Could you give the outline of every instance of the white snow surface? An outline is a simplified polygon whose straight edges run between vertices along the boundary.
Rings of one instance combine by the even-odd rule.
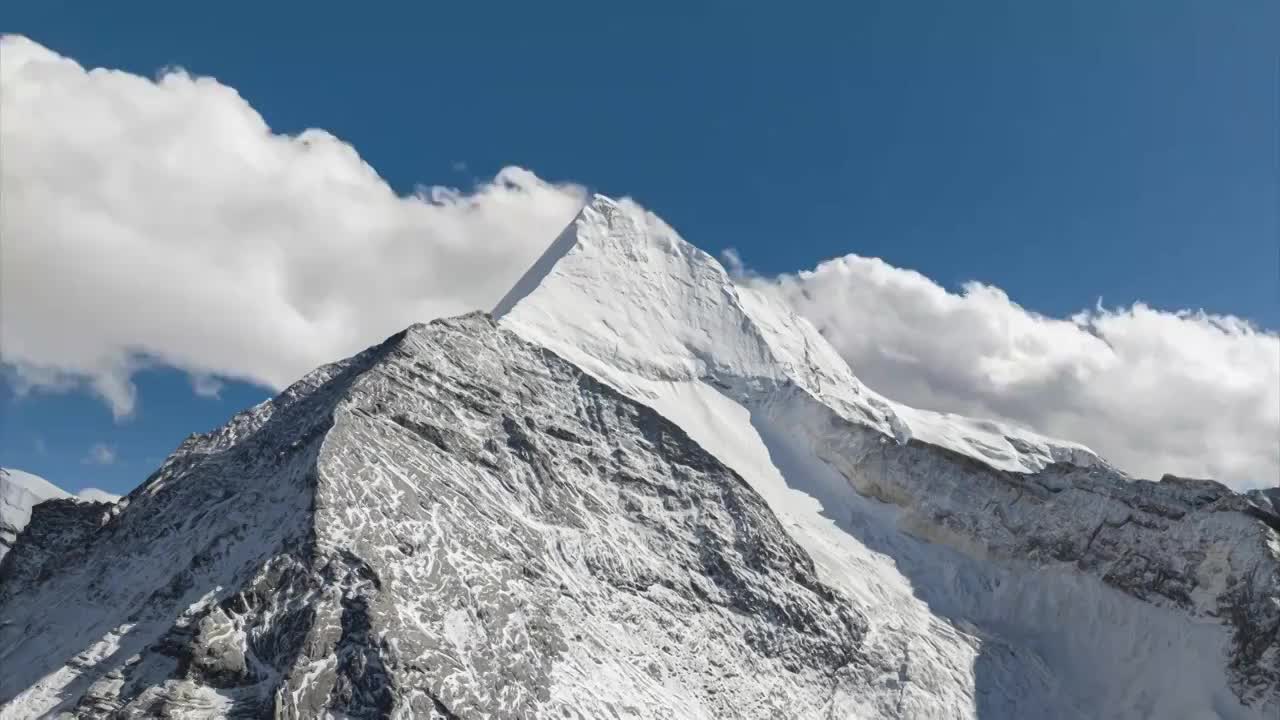
[[[1191,613],[1158,597],[1149,602],[1122,591],[1047,554],[1038,548],[1041,518],[1084,516],[1079,533],[1066,522],[1060,532],[1095,536],[1126,524],[1119,502],[1078,500],[1074,489],[1061,494],[1077,504],[1027,510],[1030,544],[1007,524],[997,527],[974,477],[997,482],[1007,474],[1052,470],[1081,485],[1133,483],[1087,448],[999,423],[914,409],[889,401],[861,384],[841,357],[810,324],[770,299],[735,284],[721,264],[634,203],[597,196],[493,311],[502,325],[560,355],[670,419],[759,491],[793,537],[816,561],[823,580],[854,597],[872,625],[867,646],[896,674],[879,680],[895,701],[877,693],[833,702],[832,717],[1126,717],[1205,718],[1275,717],[1276,697],[1245,707],[1233,692],[1226,668],[1230,632],[1215,621],[1223,586],[1194,597]],[[1231,547],[1233,533],[1255,533],[1246,520],[1213,518],[1196,527],[1178,526],[1134,537],[1167,553],[1168,535],[1223,538],[1214,548]],[[1277,546],[1259,543],[1223,566],[1264,563],[1274,573]],[[1224,585],[1229,571],[1209,568],[1205,586]],[[978,461],[975,471],[952,454]],[[1023,490],[1006,507],[1016,507]]]

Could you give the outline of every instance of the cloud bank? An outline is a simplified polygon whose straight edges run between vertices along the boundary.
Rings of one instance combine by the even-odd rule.
[[[416,321],[492,306],[571,218],[583,201],[582,188],[545,182],[524,169],[509,168],[470,192],[432,186],[411,197],[398,196],[347,144],[319,129],[291,136],[273,134],[260,115],[232,89],[213,80],[170,70],[155,80],[117,71],[87,70],[23,37],[0,37],[0,238],[0,349],[23,386],[64,388],[87,382],[122,417],[132,412],[136,397],[130,375],[144,363],[167,364],[192,372],[197,392],[217,393],[217,375],[280,388],[319,364],[346,356]]]
[[[740,273],[740,281],[778,296],[815,324],[869,386],[894,399],[918,407],[1007,420],[1045,434],[1082,442],[1134,475],[1155,479],[1166,473],[1219,479],[1239,487],[1275,486],[1280,479],[1280,336],[1259,330],[1238,318],[1194,312],[1164,312],[1139,304],[1115,310],[1095,308],[1066,319],[1048,318],[1023,309],[997,287],[969,282],[958,295],[950,292],[919,273],[894,267],[878,259],[850,255],[824,262],[811,271],[766,278]]]
[[[111,70],[89,70],[22,37],[6,36],[0,44],[0,357],[24,386],[59,389],[89,386],[123,418],[135,407],[132,373],[146,364],[164,364],[190,372],[195,393],[215,395],[224,377],[280,388],[319,364],[346,356],[416,321],[492,306],[574,214],[585,198],[580,186],[548,183],[526,170],[511,167],[470,191],[434,187],[400,197],[344,142],[318,129],[291,136],[275,134],[243,98],[219,82],[173,70],[153,79]],[[1066,320],[1026,312],[995,287],[971,283],[958,295],[911,271],[851,254],[795,275],[739,278],[784,299],[821,329],[866,383],[889,397],[921,407],[999,418],[1089,445],[1125,469],[1150,478],[1166,472],[1220,478],[1242,488],[1280,481],[1280,338],[1231,317],[1164,312],[1139,305],[1117,310],[1093,309]]]

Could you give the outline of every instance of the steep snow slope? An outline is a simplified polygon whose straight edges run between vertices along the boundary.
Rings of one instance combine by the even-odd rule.
[[[0,468],[0,561],[11,548],[17,536],[28,523],[33,505],[52,499],[66,499],[74,497],[43,478],[28,472],[10,468]],[[88,488],[75,495],[76,499],[88,502],[114,502],[120,497],[95,488]]]
[[[492,312],[520,334],[579,362],[656,380],[742,381],[756,388],[789,381],[824,401],[845,418],[901,439],[912,437],[971,456],[1000,469],[1035,471],[1054,461],[1089,466],[1102,462],[1091,451],[1076,443],[1053,440],[995,422],[978,421],[895,405],[863,386],[832,347],[812,326],[764,295],[734,285],[719,262],[682,239],[661,220],[631,203],[596,196]]]
[[[870,642],[901,661],[903,697],[918,699],[921,714],[955,712],[941,697],[972,697],[971,712],[984,716],[1232,717],[1266,716],[1280,705],[1280,542],[1270,496],[1235,496],[1217,483],[1171,479],[1160,483],[1132,482],[1082,446],[987,422],[915,410],[892,403],[866,389],[814,328],[785,309],[733,283],[717,261],[680,239],[670,227],[628,202],[596,197],[494,311],[504,326],[556,352],[671,419],[753,485],[819,566],[824,580],[857,597],[870,622]]]

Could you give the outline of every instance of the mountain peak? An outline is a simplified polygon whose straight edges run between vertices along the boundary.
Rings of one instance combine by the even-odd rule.
[[[627,199],[616,201],[597,194],[496,307],[493,315],[560,353],[572,356],[575,361],[604,361],[645,377],[665,379],[695,379],[709,374],[708,364],[723,360],[752,361],[751,365],[762,368],[768,363],[759,342],[745,342],[740,338],[742,321],[731,280],[716,259],[688,243],[660,219]]]
[[[1274,717],[1280,694],[1274,639],[1280,571],[1273,511],[1206,481],[1133,482],[1047,441],[1030,442],[995,425],[908,411],[872,394],[807,322],[750,288],[736,287],[720,264],[633,203],[596,198],[560,236],[493,320],[482,312],[415,325],[348,359],[323,367],[213,432],[188,438],[143,485],[107,512],[65,499],[41,504],[0,568],[0,659],[0,716],[552,717],[562,715],[660,717],[1006,717],[1175,716]]]
[[[628,244],[638,247],[650,241],[652,236],[643,226],[643,220],[656,218],[627,199],[619,201],[596,193],[544,252],[493,309],[492,314],[496,317],[505,316],[519,303],[538,289],[558,269],[558,265],[570,255],[589,254],[595,262],[607,261],[600,252],[601,239],[613,239],[613,249],[619,249]],[[671,237],[676,235],[670,228],[665,228]],[[624,258],[614,257],[614,262]]]
[[[1135,598],[1205,617],[1231,617],[1235,687],[1240,697],[1274,697],[1280,672],[1258,658],[1248,641],[1277,618],[1271,606],[1243,599],[1273,594],[1280,580],[1275,559],[1261,542],[1245,542],[1223,568],[1258,568],[1246,586],[1231,586],[1225,575],[1185,580],[1203,588],[1194,593],[1151,584],[1151,568],[1128,565],[1127,557],[1157,557],[1163,572],[1182,572],[1182,536],[1195,553],[1242,532],[1255,539],[1274,521],[1266,507],[1206,484],[1134,482],[1080,444],[1050,439],[1002,423],[911,408],[885,399],[861,384],[848,364],[813,326],[768,294],[736,282],[715,258],[682,239],[671,227],[630,201],[596,197],[579,214],[497,308],[498,324],[568,360],[595,378],[660,412],[762,494],[805,550],[822,561],[822,578],[857,595],[858,581],[877,560],[860,554],[901,527],[914,536],[950,547],[981,561],[1076,566]],[[933,549],[895,541],[884,549],[903,565],[920,573],[890,605],[909,605],[923,588],[929,601],[971,612],[973,596],[952,586],[929,590],[938,577],[954,575],[954,558],[940,560]],[[992,613],[1004,633],[1013,617],[1027,635],[1040,636],[1059,617],[1038,617],[1029,607],[1058,607],[1064,588],[1033,580],[1035,600],[979,610]],[[1125,657],[1131,649],[1112,650],[1108,639],[1086,650],[1064,650],[1064,661],[1096,674],[1100,656]],[[1194,666],[1216,640],[1205,638],[1176,653],[1182,677],[1209,677],[1217,668]],[[1164,677],[1127,675],[1136,668],[1115,664],[1101,673],[1127,677],[1115,687],[1164,687]],[[867,497],[896,507],[895,529],[875,530],[885,509],[868,505]],[[1158,700],[1173,709],[1202,699],[1201,690],[1191,689],[1178,701]],[[1074,628],[1100,629],[1110,623],[1092,615],[1074,620]],[[1150,627],[1139,634],[1179,637],[1185,630]],[[1135,623],[1150,621],[1137,606],[1127,605]],[[1099,606],[1091,595],[1078,605],[1088,613]],[[1046,642],[1070,645],[1075,638],[1063,636]],[[1081,696],[1082,704],[1108,702]],[[868,606],[886,601],[876,594]]]
[[[1092,465],[1101,462],[1091,451],[1075,443],[1053,440],[998,423],[939,414],[898,405],[865,388],[842,357],[812,325],[767,294],[736,284],[720,261],[683,239],[673,228],[629,199],[615,200],[596,194],[492,311],[505,326],[531,341],[551,349],[616,387],[634,389],[646,382],[705,381],[740,394],[768,387],[793,386],[835,408],[841,417],[901,443],[913,438],[964,454],[1001,469],[1032,472],[1056,461]]]

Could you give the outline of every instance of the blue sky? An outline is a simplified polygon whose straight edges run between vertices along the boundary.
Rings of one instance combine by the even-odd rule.
[[[973,279],[994,284],[1030,310],[1062,317],[1095,303],[1200,309],[1245,317],[1266,328],[1280,327],[1280,262],[1276,2],[920,3],[833,3],[780,10],[764,3],[612,7],[590,4],[456,6],[416,3],[316,7],[283,3],[224,3],[193,8],[47,2],[8,7],[2,31],[22,34],[87,66],[108,66],[148,76],[175,64],[238,89],[278,133],[320,127],[351,143],[394,188],[406,193],[419,184],[468,185],[512,164],[613,195],[631,194],[708,251],[736,248],[750,267],[765,273],[795,271],[851,251],[919,271],[948,288]],[[120,492],[135,486],[186,434],[211,428],[268,393],[261,388],[228,382],[217,398],[197,397],[183,374],[158,368],[140,375],[136,416],[116,423],[102,402],[82,392],[17,396],[10,384],[0,390],[0,463],[28,469],[71,489],[90,484]],[[98,441],[117,449],[111,465],[81,462]]]

